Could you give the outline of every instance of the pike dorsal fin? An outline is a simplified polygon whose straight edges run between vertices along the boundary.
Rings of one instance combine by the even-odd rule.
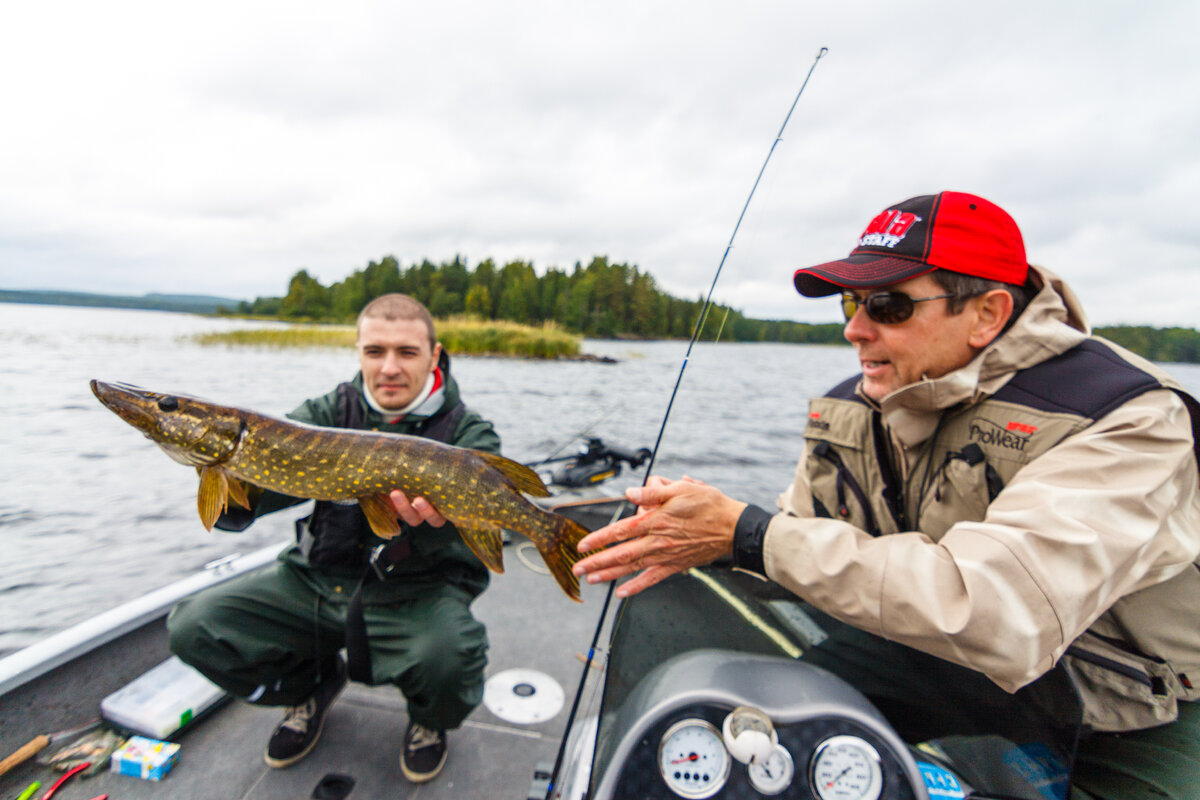
[[[389,539],[399,535],[402,531],[394,509],[386,494],[375,494],[357,498],[372,530],[380,538]]]
[[[514,487],[520,491],[538,497],[549,497],[551,493],[534,470],[524,465],[499,455],[476,450],[472,452],[484,460],[491,466],[503,474]]]

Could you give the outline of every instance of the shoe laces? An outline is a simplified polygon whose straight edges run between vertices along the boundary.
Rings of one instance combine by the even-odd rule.
[[[441,739],[441,735],[439,731],[428,729],[418,724],[414,723],[412,733],[407,746],[410,751],[414,751],[426,747],[438,744]]]
[[[301,734],[306,733],[310,722],[316,711],[316,698],[311,698],[303,704],[287,708],[285,714],[285,718],[280,727],[289,729]]]

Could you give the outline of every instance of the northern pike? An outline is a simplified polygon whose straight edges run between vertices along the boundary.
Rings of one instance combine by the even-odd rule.
[[[181,395],[155,392],[128,385],[89,382],[99,401],[150,439],[178,463],[196,467],[199,473],[198,508],[202,523],[209,531],[231,501],[249,510],[248,487],[257,487],[295,497],[332,501],[358,501],[374,533],[386,540],[402,532],[387,494],[397,488],[410,498],[424,497],[454,526],[481,562],[494,572],[502,573],[502,528],[518,532],[533,542],[559,585],[573,600],[580,601],[579,583],[570,568],[581,558],[576,545],[588,532],[574,521],[538,508],[521,494],[546,497],[551,494],[533,469],[498,455],[450,445],[415,436],[315,426]]]

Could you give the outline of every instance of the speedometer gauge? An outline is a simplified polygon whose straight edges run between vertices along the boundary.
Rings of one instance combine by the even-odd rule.
[[[678,796],[698,800],[713,796],[724,786],[730,773],[731,759],[718,729],[705,720],[692,718],[678,721],[665,732],[659,745],[658,762],[660,773],[667,786]]]
[[[811,761],[810,774],[812,788],[819,800],[878,800],[882,791],[882,772],[880,755],[871,744],[857,736],[841,735],[828,738],[818,746]]]

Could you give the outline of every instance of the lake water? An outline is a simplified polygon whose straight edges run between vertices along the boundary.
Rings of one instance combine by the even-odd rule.
[[[184,393],[279,416],[355,374],[353,350],[281,350],[200,346],[186,340],[190,334],[264,324],[157,312],[0,304],[0,477],[0,655],[187,575],[210,561],[235,552],[247,553],[290,536],[298,508],[265,517],[241,535],[202,529],[195,507],[196,477],[98,403],[87,385],[92,378]],[[791,479],[809,399],[857,370],[852,349],[845,347],[721,343],[695,346],[661,446],[656,472],[673,478],[685,474],[713,483],[735,497],[768,507]],[[616,364],[457,357],[452,364],[467,403],[496,424],[506,456],[527,462],[572,451],[586,433],[629,448],[652,447],[686,349],[684,341],[639,343],[586,340],[585,351],[618,359]],[[1167,365],[1192,392],[1200,393],[1200,365]],[[640,482],[642,476],[626,474],[627,483]]]

